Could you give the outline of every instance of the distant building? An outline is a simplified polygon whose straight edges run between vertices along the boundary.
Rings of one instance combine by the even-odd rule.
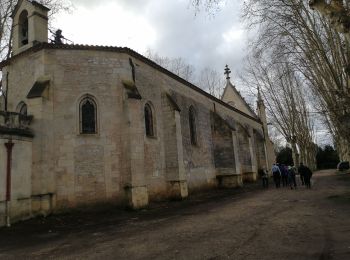
[[[262,99],[258,101],[259,117],[252,111],[232,85],[229,79],[221,101],[132,50],[127,48],[58,44],[48,43],[47,15],[48,9],[34,1],[20,0],[13,14],[14,28],[12,57],[0,64],[3,75],[2,85],[7,89],[7,111],[0,111],[0,202],[0,224],[77,206],[109,202],[119,204],[127,204],[135,208],[145,207],[151,200],[170,198],[183,198],[193,191],[221,186],[228,187],[240,186],[246,181],[255,181],[258,167],[269,167],[274,159],[272,146],[268,137],[265,111]]]

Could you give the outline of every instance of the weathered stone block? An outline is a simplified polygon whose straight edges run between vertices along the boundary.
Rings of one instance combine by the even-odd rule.
[[[128,202],[129,206],[133,208],[134,209],[139,209],[148,206],[149,200],[148,195],[148,191],[147,186],[139,186],[129,187],[130,186],[126,187],[125,188],[127,194]]]
[[[188,197],[188,190],[187,181],[185,180],[177,181],[169,181],[168,188],[169,197],[172,199],[182,199]]]
[[[255,172],[245,172],[242,174],[242,178],[243,182],[255,182],[257,179],[257,173]]]
[[[217,177],[219,184],[220,187],[229,188],[234,188],[243,186],[242,176],[234,174],[235,175],[227,175],[217,176]]]

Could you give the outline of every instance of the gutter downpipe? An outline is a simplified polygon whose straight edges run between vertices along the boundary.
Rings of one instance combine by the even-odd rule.
[[[11,171],[12,155],[12,151],[14,144],[12,141],[12,139],[9,139],[7,143],[4,144],[6,148],[7,152],[7,162],[6,181],[6,226],[9,227],[11,226],[10,217],[11,197]]]
[[[8,85],[9,87],[8,81],[9,83],[9,72],[7,72],[6,77],[6,93],[3,93],[5,101],[4,104],[5,102],[4,107],[5,105],[4,109],[6,113],[7,112],[8,102],[8,90],[9,92],[8,88],[9,89]]]

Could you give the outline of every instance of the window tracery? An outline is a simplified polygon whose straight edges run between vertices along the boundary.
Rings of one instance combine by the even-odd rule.
[[[155,136],[154,127],[154,121],[152,109],[150,105],[151,104],[146,103],[144,110],[145,124],[146,136],[154,137]]]
[[[191,106],[189,110],[189,120],[190,134],[191,144],[193,145],[197,145],[197,140],[196,117],[194,108]]]
[[[88,96],[83,99],[80,103],[80,133],[85,134],[93,134],[97,133],[97,107],[95,102],[92,98]]]

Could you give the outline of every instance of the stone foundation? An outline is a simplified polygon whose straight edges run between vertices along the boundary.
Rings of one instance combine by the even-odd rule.
[[[32,209],[32,213],[35,215],[43,215],[45,216],[51,213],[55,208],[55,195],[51,193],[47,194],[44,194],[40,195],[32,196],[31,203]]]
[[[232,174],[234,175],[227,175],[217,176],[219,187],[228,188],[232,188],[239,187],[243,186],[242,176],[240,175]]]
[[[243,182],[255,182],[257,179],[257,173],[255,172],[246,172],[242,174],[242,178]]]
[[[186,180],[182,180],[180,181],[169,181],[168,189],[169,191],[169,195],[170,199],[182,199],[188,197],[188,189],[187,182]]]
[[[126,190],[128,201],[129,206],[133,208],[134,209],[139,209],[148,206],[149,200],[148,195],[148,191],[147,186],[136,186],[132,187],[127,187],[125,188]]]

